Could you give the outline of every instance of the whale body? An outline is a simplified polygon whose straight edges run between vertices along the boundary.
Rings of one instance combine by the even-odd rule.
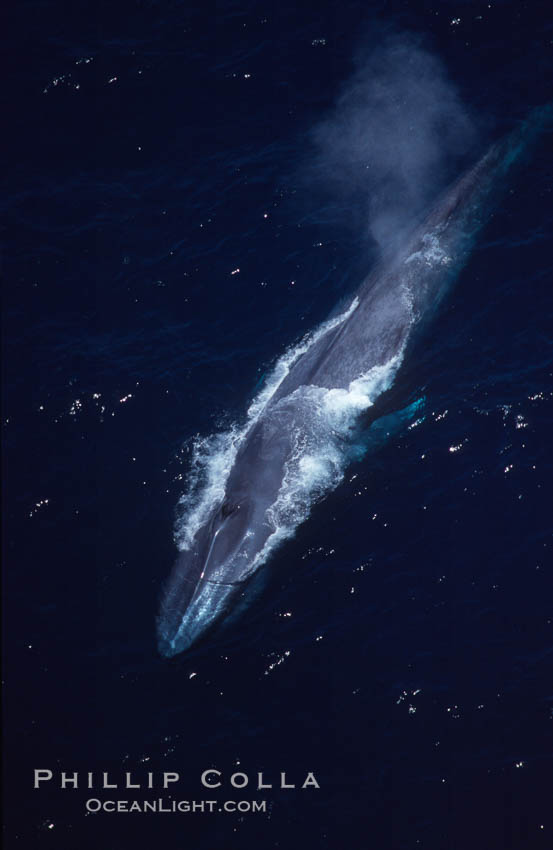
[[[419,332],[433,315],[468,257],[476,237],[505,188],[507,173],[525,148],[540,122],[537,113],[510,135],[494,145],[444,193],[392,257],[376,265],[343,313],[330,319],[279,360],[266,385],[250,407],[245,425],[211,441],[205,450],[196,488],[184,500],[178,543],[181,550],[162,594],[157,624],[159,653],[167,657],[183,652],[223,618],[240,599],[247,581],[308,515],[312,505],[339,484],[349,463],[364,453],[360,424],[378,418],[378,400],[387,395]]]

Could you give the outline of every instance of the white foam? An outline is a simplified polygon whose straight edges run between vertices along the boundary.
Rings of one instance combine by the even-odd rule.
[[[390,387],[403,358],[402,350],[384,365],[376,366],[350,383],[347,389],[302,386],[280,401],[268,415],[277,416],[282,413],[287,426],[291,429],[291,453],[286,463],[282,483],[274,502],[267,511],[266,518],[272,530],[264,545],[243,574],[244,578],[259,568],[282,542],[292,536],[297,528],[308,516],[314,504],[340,484],[349,462],[363,450],[361,444],[352,439],[351,431],[360,413],[370,408],[379,395]],[[227,480],[239,446],[253,422],[257,420],[279,384],[288,372],[282,369],[283,360],[291,365],[297,358],[298,346],[280,359],[268,380],[269,389],[265,387],[250,408],[250,417],[246,425],[196,442],[189,493],[181,499],[182,516],[175,531],[180,548],[190,547],[195,534],[208,517],[212,509],[223,499]],[[309,347],[309,343],[301,342],[302,351]],[[320,336],[318,331],[310,344]],[[260,396],[265,397],[265,404],[261,403]]]
[[[197,532],[208,519],[214,507],[223,500],[227,481],[239,447],[251,428],[258,420],[271,399],[298,359],[304,353],[325,334],[347,320],[360,303],[356,296],[345,312],[321,324],[315,331],[308,334],[297,344],[289,348],[277,361],[267,378],[264,385],[249,407],[245,423],[241,426],[235,425],[227,431],[206,437],[196,436],[192,448],[192,462],[187,481],[187,489],[178,502],[174,535],[177,546],[182,550],[190,548]]]
[[[363,450],[362,444],[352,439],[351,430],[361,412],[370,408],[379,395],[390,387],[403,358],[402,350],[385,364],[374,367],[368,372],[350,383],[348,389],[328,389],[312,386],[298,388],[290,397],[299,413],[297,417],[298,425],[292,435],[293,450],[286,464],[282,484],[275,502],[267,512],[267,519],[273,530],[262,549],[252,562],[249,572],[252,572],[265,562],[273,550],[284,540],[292,536],[299,524],[305,521],[315,503],[339,485],[351,460]]]
[[[414,252],[404,260],[405,265],[419,260],[429,267],[440,265],[444,266],[448,265],[452,262],[452,258],[443,250],[437,231],[425,234],[422,238],[422,246],[421,250]]]
[[[251,421],[257,421],[259,416],[290,371],[291,368],[299,358],[303,354],[326,333],[338,326],[348,319],[358,306],[359,301],[356,296],[346,311],[338,316],[323,323],[315,331],[308,334],[296,345],[287,350],[277,361],[272,371],[268,377],[263,387],[251,404],[248,410],[248,427]]]
[[[233,427],[229,431],[206,437],[197,436],[194,440],[192,448],[192,461],[187,483],[187,490],[179,500],[177,508],[177,518],[174,534],[176,544],[180,550],[189,549],[198,530],[207,519],[213,506],[224,499],[226,483],[243,435],[237,427]]]

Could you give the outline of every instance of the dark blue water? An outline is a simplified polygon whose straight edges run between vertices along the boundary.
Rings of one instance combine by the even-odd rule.
[[[420,33],[444,63],[485,135],[494,138],[551,97],[552,19],[544,4],[462,2],[424,3],[160,3],[151,1],[108,4],[19,3],[4,34],[10,114],[4,131],[4,556],[6,837],[10,848],[198,848],[432,848],[550,848],[553,844],[552,517],[553,299],[551,134],[545,133],[485,231],[413,367],[415,390],[426,397],[425,417],[357,465],[273,559],[264,590],[239,622],[186,655],[164,662],[156,652],[154,622],[159,589],[174,560],[173,513],[185,486],[192,439],[239,422],[270,363],[362,282],[370,253],[354,213],[312,176],[307,180],[312,128],[326,116],[352,69],[352,54],[379,24]],[[85,814],[86,799],[153,799],[171,794],[175,799],[268,800],[265,814]],[[59,790],[61,770],[141,776],[177,770],[182,782],[172,792]],[[250,774],[248,789],[203,790],[198,777],[207,767]],[[313,770],[321,789],[256,791],[256,772],[299,783]],[[33,769],[51,769],[56,777],[37,792],[32,789]]]

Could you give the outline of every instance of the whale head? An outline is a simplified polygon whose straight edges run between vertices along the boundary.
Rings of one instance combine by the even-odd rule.
[[[159,616],[157,621],[158,649],[163,656],[170,657],[186,650],[222,619],[229,608],[243,592],[244,584],[250,573],[249,568],[270,532],[270,528],[255,530],[252,503],[246,498],[232,500],[226,499],[215,509],[210,518],[198,531],[190,547],[180,552],[162,596]]]

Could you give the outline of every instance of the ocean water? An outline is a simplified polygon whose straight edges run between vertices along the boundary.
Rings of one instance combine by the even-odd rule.
[[[24,2],[11,12],[2,45],[10,63],[2,203],[4,219],[4,645],[6,846],[26,848],[187,848],[306,847],[368,849],[550,848],[553,844],[552,528],[553,302],[551,131],[545,131],[483,233],[410,368],[410,400],[424,398],[424,408],[345,472],[344,479],[270,559],[250,606],[224,631],[171,661],[159,658],[154,637],[158,594],[176,556],[177,508],[194,468],[194,448],[240,425],[279,357],[333,313],[346,308],[375,258],[359,210],[314,166],[313,128],[326,118],[351,74],[355,52],[390,30],[420,33],[428,49],[444,62],[483,139],[498,137],[551,97],[552,17],[543,4],[448,2],[431,5],[417,2],[313,4],[119,2],[113,5]],[[267,811],[254,813],[86,814],[86,799],[168,799],[267,800]],[[168,792],[59,789],[60,770],[141,776],[176,770],[182,781]],[[257,791],[257,772],[276,785],[281,771],[297,785],[313,770],[321,789]],[[217,792],[203,790],[198,776],[214,766],[228,783]],[[39,790],[32,788],[34,768],[51,769],[56,777]],[[242,769],[251,779],[242,791],[229,786],[227,777]]]

